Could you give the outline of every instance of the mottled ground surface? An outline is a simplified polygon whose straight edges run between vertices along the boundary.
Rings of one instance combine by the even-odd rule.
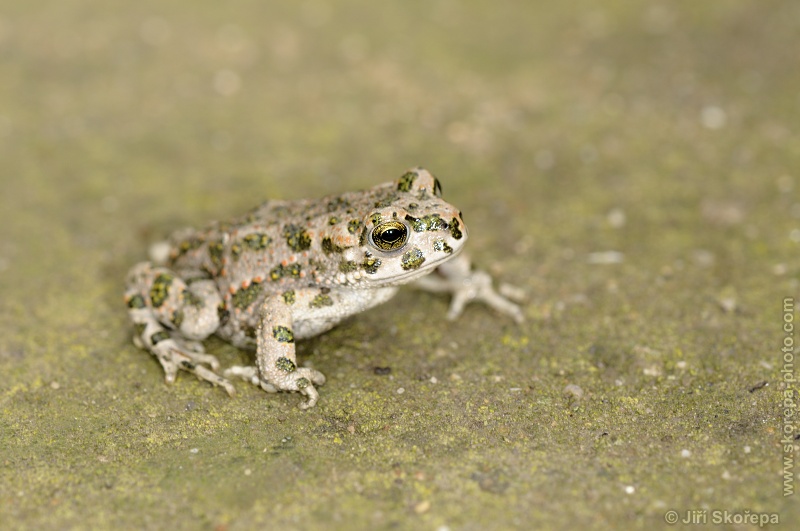
[[[667,510],[719,511],[778,514],[784,528],[800,517],[797,494],[784,498],[783,457],[800,454],[797,443],[781,444],[781,432],[800,435],[800,425],[784,422],[783,353],[784,297],[800,298],[800,78],[797,61],[800,3],[793,0],[704,2],[349,1],[258,2],[106,2],[4,1],[0,11],[0,515],[3,529],[403,529],[662,528]],[[236,398],[184,374],[167,387],[156,360],[134,347],[121,296],[126,268],[145,257],[147,246],[175,228],[239,214],[264,198],[300,198],[371,187],[420,163],[440,176],[447,199],[462,208],[471,231],[470,253],[497,277],[526,290],[524,326],[475,305],[457,323],[443,321],[447,298],[412,291],[300,347],[300,357],[329,376],[317,408],[302,413],[297,395],[269,395],[239,382]],[[206,345],[226,365],[248,361],[248,354],[213,339]]]

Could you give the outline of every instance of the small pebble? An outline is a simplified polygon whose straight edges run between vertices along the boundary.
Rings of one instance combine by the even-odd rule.
[[[591,264],[618,264],[624,262],[624,254],[618,251],[609,250],[611,251],[606,251],[589,253],[587,261]]]
[[[426,512],[430,509],[431,505],[430,501],[425,500],[415,505],[414,510],[417,514],[422,514]]]
[[[613,208],[607,215],[607,220],[609,224],[612,228],[618,229],[623,227],[626,223],[626,214],[622,209],[618,208]]]
[[[701,111],[701,117],[700,117],[702,125],[707,128],[713,130],[720,129],[726,125],[727,120],[727,116],[724,110],[716,106],[710,105],[705,107]]]
[[[563,394],[571,396],[577,399],[582,399],[584,392],[581,387],[575,384],[567,384],[563,390]]]

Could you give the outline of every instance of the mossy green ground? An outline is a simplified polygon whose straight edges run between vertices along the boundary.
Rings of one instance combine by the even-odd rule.
[[[797,496],[783,497],[782,310],[784,297],[800,298],[800,108],[797,52],[800,6],[795,0],[703,2],[358,1],[273,3],[41,1],[25,0],[0,6],[0,525],[4,529],[408,529],[661,528],[667,509],[778,513],[784,528],[799,518]],[[444,320],[447,298],[407,290],[385,305],[300,346],[300,357],[329,376],[316,409],[299,411],[299,395],[268,395],[239,381],[235,399],[185,374],[167,387],[155,359],[134,347],[122,299],[123,277],[150,245],[173,229],[239,214],[263,199],[312,197],[373,186],[420,163],[439,175],[447,199],[462,208],[471,231],[470,254],[497,278],[527,291],[522,327],[480,305],[471,306],[456,324]],[[207,347],[227,365],[248,360],[248,354],[212,339]]]

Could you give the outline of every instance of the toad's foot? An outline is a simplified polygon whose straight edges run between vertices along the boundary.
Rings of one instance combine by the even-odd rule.
[[[492,280],[489,274],[483,271],[474,271],[468,276],[458,281],[452,290],[453,296],[447,316],[451,320],[456,320],[461,314],[466,304],[472,301],[479,301],[484,303],[501,313],[509,316],[519,324],[525,321],[522,309],[516,304],[493,289]]]
[[[523,295],[519,289],[506,285],[501,285],[499,294],[493,287],[491,275],[483,271],[471,269],[469,260],[466,256],[462,255],[439,267],[434,273],[418,279],[414,285],[423,290],[434,292],[445,292],[453,294],[447,318],[454,321],[461,315],[466,304],[473,301],[483,302],[497,311],[509,316],[519,324],[525,321],[522,308],[510,299],[521,300]]]
[[[219,363],[216,357],[203,353],[202,346],[199,342],[181,340],[169,337],[161,340],[151,346],[142,344],[141,338],[135,336],[134,343],[141,347],[147,347],[156,357],[162,366],[165,373],[165,381],[169,384],[174,383],[178,370],[184,370],[193,374],[199,379],[223,387],[230,396],[235,395],[235,389],[231,383],[214,372],[219,369]],[[202,365],[209,365],[210,369]]]
[[[230,395],[234,394],[234,386],[214,372],[220,367],[216,357],[205,354],[201,340],[207,337],[219,327],[219,310],[221,299],[212,280],[197,280],[190,284],[175,272],[167,268],[155,266],[147,261],[134,266],[127,275],[125,299],[130,317],[135,325],[134,343],[157,357],[165,372],[166,383],[174,382],[179,370],[190,372],[200,379],[223,387]]]
[[[320,397],[314,385],[320,386],[324,384],[326,380],[325,376],[320,372],[309,368],[298,368],[293,371],[294,380],[283,379],[276,385],[261,378],[257,366],[232,366],[224,371],[224,377],[238,377],[253,384],[270,393],[276,393],[280,391],[297,391],[309,398],[298,406],[302,409],[308,409],[315,406]]]

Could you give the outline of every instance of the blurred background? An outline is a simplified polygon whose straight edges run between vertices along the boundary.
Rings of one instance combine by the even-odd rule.
[[[790,42],[797,29],[794,3],[778,1],[693,5],[654,1],[562,4],[503,1],[487,4],[450,0],[381,3],[304,1],[290,5],[243,1],[223,6],[213,2],[142,2],[130,6],[71,0],[64,2],[6,2],[0,14],[0,140],[8,190],[3,199],[6,212],[25,204],[13,224],[35,223],[54,204],[69,205],[67,216],[99,208],[111,219],[137,220],[137,224],[194,223],[231,215],[266,197],[305,197],[367,187],[394,177],[411,165],[424,165],[439,175],[448,196],[481,225],[497,213],[508,230],[473,231],[476,237],[512,243],[534,231],[543,246],[558,236],[559,228],[614,211],[637,221],[627,234],[651,252],[661,238],[689,238],[686,224],[712,222],[725,228],[750,221],[748,233],[773,247],[787,243],[787,225],[758,228],[759,215],[769,215],[778,206],[800,217],[793,194],[797,141],[790,125],[798,107],[797,74]],[[92,230],[118,231],[117,225],[92,221]],[[716,231],[700,245],[716,246]],[[620,246],[618,233],[607,245]]]

